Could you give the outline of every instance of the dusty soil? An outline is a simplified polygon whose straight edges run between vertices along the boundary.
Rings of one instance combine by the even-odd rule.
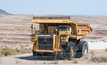
[[[96,65],[97,64],[105,64],[106,65],[107,63],[107,49],[104,49],[100,50],[102,49],[94,50],[90,49],[88,54],[80,58],[76,58],[69,60],[61,58],[59,58],[56,60],[55,61],[55,56],[47,56],[49,57],[45,56],[36,56],[38,57],[34,59],[33,55],[31,54],[33,53],[25,53],[25,52],[22,54],[7,56],[0,56],[0,64],[5,65],[9,65],[7,64],[12,65],[18,64],[21,65],[26,64],[24,65],[29,64],[27,65],[32,64],[30,65],[39,64],[51,64],[49,65],[54,64],[62,64],[60,65],[65,64],[78,64],[76,65],[90,64],[88,65],[92,64]],[[31,44],[15,44],[13,45],[7,45],[7,47],[10,47],[12,49],[16,49],[16,48],[20,49],[20,51],[25,48],[32,48],[33,45]],[[6,47],[1,47],[4,48]],[[26,51],[28,51],[27,49]]]
[[[94,57],[98,58],[99,57],[107,57],[107,52],[104,51],[106,50],[90,50],[88,54],[80,58],[77,58],[70,60],[57,59],[56,61],[54,56],[52,57],[45,57],[47,56],[43,57],[37,57],[37,59],[33,59],[35,58],[31,55],[33,54],[27,53],[28,54],[23,54],[11,56],[0,57],[0,64],[9,65],[7,64],[11,65],[16,64],[20,65],[25,64],[29,65],[30,63],[31,65],[38,64],[51,64],[49,65],[54,64],[62,64],[60,65],[65,64],[75,64],[79,65],[88,64],[86,65],[90,64],[88,65],[93,64],[94,65],[98,64],[102,64],[106,65],[107,63],[107,62],[103,62],[103,61],[102,62],[98,62],[96,58],[96,61],[93,60]],[[104,60],[105,59],[100,59],[100,60]]]

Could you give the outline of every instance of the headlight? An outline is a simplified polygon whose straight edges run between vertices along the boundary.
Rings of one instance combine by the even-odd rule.
[[[61,37],[61,39],[66,39],[66,37]]]
[[[33,36],[33,40],[35,37],[36,36]]]
[[[29,37],[32,39],[32,36]]]
[[[35,39],[35,36],[30,36],[31,39]]]
[[[66,37],[63,38],[66,39]]]
[[[63,37],[60,38],[63,39]]]

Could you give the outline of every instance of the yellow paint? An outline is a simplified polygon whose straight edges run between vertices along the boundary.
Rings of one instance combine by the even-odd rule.
[[[55,36],[53,36],[53,50],[55,47]]]
[[[58,34],[55,38],[55,48],[58,49],[60,48],[60,36]]]
[[[37,34],[33,33],[32,35],[35,35],[35,39],[30,39],[33,43],[34,41],[33,50],[34,51],[36,51],[40,53],[50,52],[51,53],[63,52],[63,51],[60,47],[60,42],[63,42],[68,43],[69,36],[70,37],[74,37],[78,40],[85,36],[86,35],[91,33],[92,32],[92,28],[87,24],[79,24],[76,22],[71,21],[68,19],[43,19],[45,20],[41,19],[34,19],[30,22],[33,23],[39,23],[40,25],[41,30],[43,30],[44,32],[45,28],[46,28],[48,32],[53,33],[55,29],[56,30],[60,33],[59,34],[57,33],[56,32],[56,36],[57,37],[53,36],[53,50],[39,50],[38,47],[38,38]],[[68,31],[70,30],[64,31],[58,31],[57,26],[59,26],[59,25],[63,26],[67,26],[70,25],[68,26],[72,28],[72,32]],[[61,39],[60,40],[61,36],[65,35],[66,37],[66,39]],[[79,33],[79,29],[81,29],[81,33]]]
[[[38,48],[38,36],[36,34],[35,36],[33,48],[33,51],[36,51]]]
[[[68,19],[44,19],[46,20],[38,19],[34,19],[30,22],[33,23],[70,23],[70,20]]]
[[[36,52],[43,53],[47,52],[54,53],[54,51],[52,50],[36,50]]]
[[[56,49],[55,47],[54,52],[62,52],[64,51],[60,49]]]

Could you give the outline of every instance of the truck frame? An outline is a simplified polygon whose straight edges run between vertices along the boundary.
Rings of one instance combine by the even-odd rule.
[[[35,29],[37,28],[33,27],[33,24],[31,26],[32,34],[30,35],[30,39],[33,43],[34,42],[33,48],[32,52],[33,50],[33,56],[40,55],[38,56],[45,55],[53,55],[62,53],[64,58],[71,59],[71,58],[75,58],[76,56],[80,57],[87,54],[88,52],[88,45],[86,41],[81,41],[80,39],[86,35],[91,33],[92,32],[92,28],[88,25],[90,24],[78,24],[78,23],[74,21],[70,21],[70,17],[68,16],[56,16],[58,17],[52,16],[51,17],[45,16],[37,16],[32,18],[34,19],[30,22],[32,23],[39,23],[39,29]]]

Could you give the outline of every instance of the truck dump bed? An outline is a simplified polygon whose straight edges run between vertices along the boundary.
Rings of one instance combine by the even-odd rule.
[[[90,34],[92,32],[92,28],[87,24],[78,24],[77,22],[71,21],[70,22],[70,17],[61,17],[63,16],[59,17],[49,17],[45,16],[47,17],[33,17],[33,20],[30,22],[35,23],[39,23],[40,24],[40,28],[43,29],[45,28],[48,32],[49,26],[57,26],[55,27],[56,29],[59,25],[63,25],[70,26],[72,28],[72,32],[71,33],[72,37],[76,37],[77,40],[88,34]]]

